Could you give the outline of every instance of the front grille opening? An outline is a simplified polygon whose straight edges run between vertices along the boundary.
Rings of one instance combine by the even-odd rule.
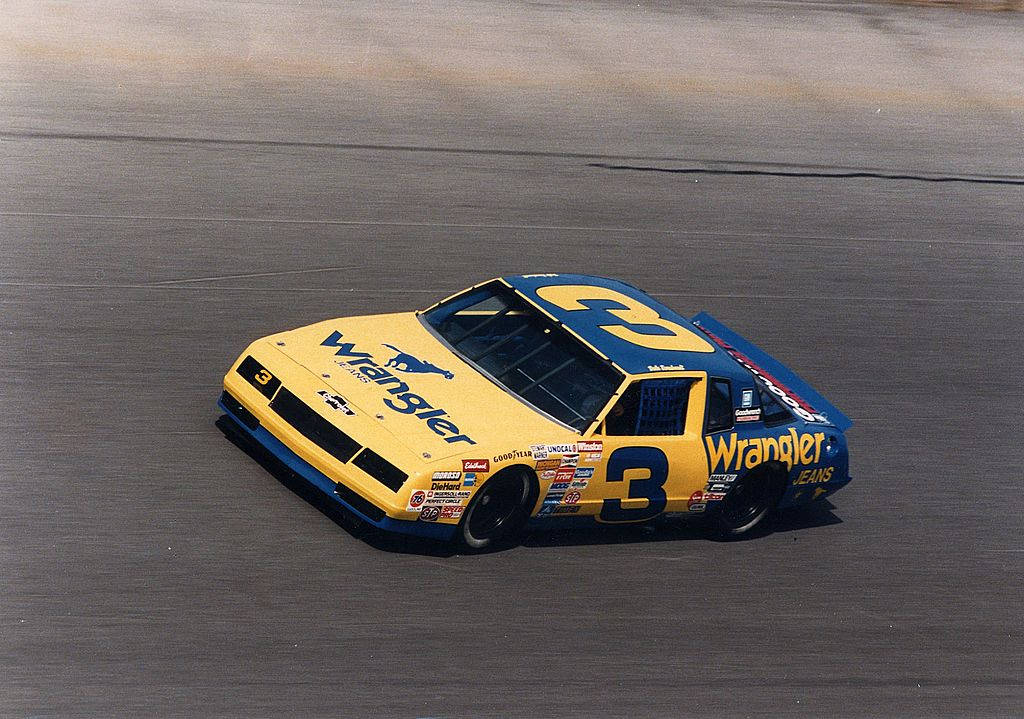
[[[352,463],[396,493],[407,479],[408,475],[367,447],[358,455]]]
[[[252,432],[260,426],[258,419],[250,412],[234,397],[226,391],[223,391],[220,399],[222,404],[247,428]]]
[[[335,485],[334,491],[337,496],[351,507],[365,516],[375,522],[380,522],[386,516],[384,511],[341,483]]]
[[[360,444],[333,425],[300,400],[286,388],[282,387],[269,405],[275,412],[308,439],[343,462],[348,462],[360,448]]]

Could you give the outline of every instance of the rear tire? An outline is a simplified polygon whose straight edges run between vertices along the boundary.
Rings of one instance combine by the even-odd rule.
[[[492,548],[497,544],[514,536],[522,527],[529,515],[528,501],[532,493],[531,478],[525,470],[507,470],[496,475],[486,482],[473,499],[460,522],[458,535],[463,545],[470,550],[479,551]]]
[[[716,515],[716,527],[718,535],[724,539],[731,539],[749,535],[759,526],[763,528],[766,524],[766,519],[774,509],[779,497],[774,485],[771,472],[763,470],[750,473],[735,483],[721,502]]]

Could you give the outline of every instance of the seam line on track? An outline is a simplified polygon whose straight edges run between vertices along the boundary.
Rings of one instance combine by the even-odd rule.
[[[649,155],[640,155],[516,149],[413,145],[394,145],[379,143],[347,143],[343,142],[145,135],[124,133],[92,133],[25,130],[0,131],[0,139],[42,139],[123,143],[128,142],[145,143],[323,149],[341,151],[401,152],[562,159],[632,161],[696,164],[704,167],[676,169],[588,163],[590,167],[644,171],[806,177],[863,178],[993,184],[1024,185],[1024,176],[1003,174],[971,173],[931,173],[919,171],[895,171],[883,168],[842,166],[807,163],[783,163],[768,161],[728,160]]]
[[[186,222],[205,223],[377,227],[403,227],[496,230],[536,230],[667,235],[674,235],[686,237],[757,238],[769,240],[807,240],[938,245],[955,245],[1024,248],[1024,241],[978,241],[974,240],[893,238],[866,236],[833,236],[810,234],[776,233],[769,230],[758,233],[701,229],[697,230],[600,226],[548,225],[406,221],[321,219],[212,216],[161,215],[12,211],[0,211],[0,217],[48,218],[55,219],[86,219],[116,221],[123,220],[153,222]]]
[[[52,289],[74,289],[105,290],[109,289],[156,290],[273,292],[304,292],[308,293],[325,292],[368,292],[394,294],[440,294],[444,289],[417,289],[377,288],[365,290],[359,288],[307,287],[284,288],[280,287],[213,286],[207,285],[176,284],[181,280],[174,280],[169,283],[132,283],[118,284],[60,283],[0,281],[0,287]],[[980,298],[936,298],[881,296],[829,296],[827,300],[843,302],[917,302],[937,304],[967,304],[1024,305],[1024,300]],[[717,294],[700,293],[659,292],[651,290],[652,294],[661,297],[721,299],[746,299],[792,301],[820,301],[824,299],[819,295],[781,295],[726,293]]]

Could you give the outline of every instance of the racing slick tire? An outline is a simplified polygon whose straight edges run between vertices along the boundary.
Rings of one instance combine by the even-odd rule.
[[[470,550],[479,551],[489,549],[515,536],[522,528],[529,516],[532,498],[536,497],[535,483],[529,472],[523,469],[510,468],[499,473],[486,482],[470,503],[459,525],[457,536],[463,545]]]
[[[756,528],[763,530],[767,528],[767,520],[774,510],[780,498],[779,483],[768,466],[749,473],[734,484],[721,502],[716,513],[714,531],[719,538],[727,540],[750,536]]]

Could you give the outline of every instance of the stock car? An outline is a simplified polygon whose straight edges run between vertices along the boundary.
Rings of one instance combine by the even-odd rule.
[[[701,517],[725,538],[748,534],[776,509],[808,503],[830,495],[850,481],[845,433],[852,422],[792,371],[706,313],[687,319],[622,281],[576,274],[538,274],[500,277],[471,287],[421,311],[332,319],[262,338],[249,345],[226,374],[219,403],[237,436],[262,446],[290,469],[363,520],[383,530],[459,542],[475,551],[512,539],[527,521],[592,525],[649,522],[660,517]]]

